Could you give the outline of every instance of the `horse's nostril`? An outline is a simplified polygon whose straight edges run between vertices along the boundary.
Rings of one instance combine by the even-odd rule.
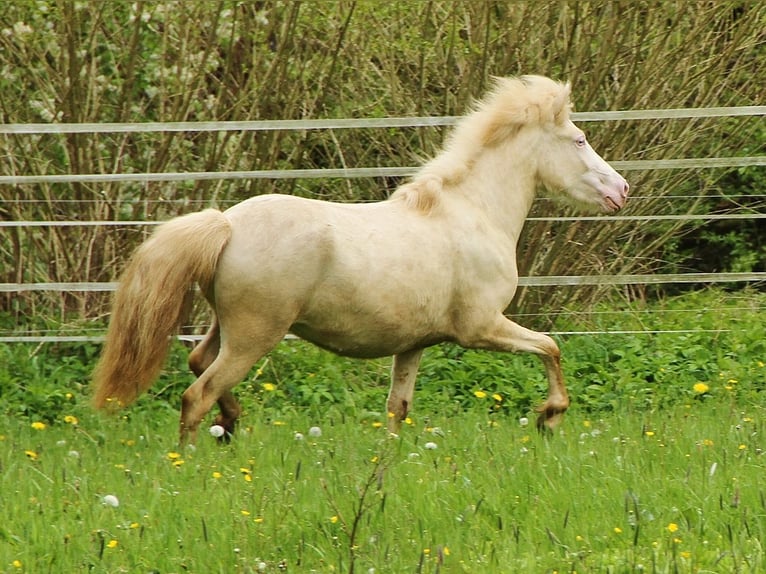
[[[624,182],[623,193],[623,197],[627,197],[629,193],[630,185],[626,182]]]

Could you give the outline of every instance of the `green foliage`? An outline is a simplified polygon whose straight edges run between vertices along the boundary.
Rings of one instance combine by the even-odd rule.
[[[346,421],[331,415],[320,420],[296,412],[267,423],[260,419],[238,433],[231,445],[219,445],[204,435],[195,450],[176,451],[174,417],[143,412],[129,420],[104,418],[89,413],[48,424],[23,422],[0,415],[0,483],[4,504],[0,564],[4,571],[177,572],[278,572],[282,571],[391,572],[627,572],[762,571],[766,563],[761,541],[766,533],[766,509],[762,500],[764,404],[745,404],[721,395],[639,415],[605,413],[592,417],[576,408],[559,434],[546,441],[515,419],[490,416],[478,409],[459,414],[435,413],[426,424],[417,418],[396,438],[387,437],[378,416]],[[312,436],[307,429],[319,425],[322,436]]]
[[[658,301],[648,305],[640,301],[625,303],[621,309],[599,307],[584,313],[572,313],[558,320],[557,329],[560,333],[602,331],[607,333],[559,335],[564,373],[574,404],[586,412],[654,410],[677,404],[694,396],[692,388],[698,381],[710,386],[710,394],[725,394],[728,380],[735,380],[741,399],[753,398],[766,381],[766,371],[757,366],[766,360],[766,327],[761,319],[766,302],[762,293],[751,291],[732,293],[710,290]],[[384,411],[391,359],[363,361],[339,357],[301,341],[285,341],[254,367],[247,379],[234,390],[247,410],[271,419],[299,409],[321,418],[327,412],[352,417]],[[427,349],[419,371],[415,407],[420,413],[459,412],[468,409],[516,417],[530,411],[543,400],[548,388],[541,363],[529,354],[512,355],[463,349],[454,345],[442,345]],[[5,413],[31,420],[59,420],[71,405],[86,401],[88,381],[100,346],[90,343],[63,343],[52,345],[8,344],[0,347],[0,389]],[[178,343],[173,347],[165,369],[155,386],[126,412],[145,410],[152,412],[176,411],[181,394],[194,379],[187,367],[188,348]]]
[[[33,346],[18,343],[0,346],[0,488],[5,516],[0,531],[0,570],[9,572],[66,571],[121,571],[270,572],[291,571],[550,572],[656,571],[663,572],[725,571],[760,572],[766,565],[761,541],[766,534],[766,509],[763,496],[766,334],[762,316],[766,303],[763,293],[709,290],[647,304],[627,301],[621,309],[604,306],[560,320],[560,331],[612,330],[610,335],[558,335],[573,405],[557,433],[549,439],[538,437],[528,421],[547,390],[540,363],[533,357],[462,350],[452,345],[433,347],[424,356],[412,416],[396,439],[386,436],[385,392],[390,362],[342,359],[299,341],[285,342],[260,363],[236,390],[245,410],[232,443],[220,446],[203,430],[196,450],[176,451],[179,396],[192,379],[185,366],[187,347],[175,345],[162,376],[152,390],[116,417],[94,413],[88,404],[87,382],[99,345],[77,343]]]

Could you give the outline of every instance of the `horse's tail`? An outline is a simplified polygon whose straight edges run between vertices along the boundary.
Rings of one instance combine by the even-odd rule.
[[[176,218],[164,223],[136,251],[123,274],[115,294],[110,322],[102,355],[94,372],[94,390],[93,403],[97,408],[128,405],[153,384],[161,369],[171,342],[171,336],[189,311],[195,281],[206,291],[213,280],[219,257],[231,236],[231,228],[228,220],[219,210],[210,209]]]

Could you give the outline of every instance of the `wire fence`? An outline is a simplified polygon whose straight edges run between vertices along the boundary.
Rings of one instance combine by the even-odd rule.
[[[91,123],[75,124],[0,124],[0,134],[10,135],[199,132],[411,128],[451,126],[460,118],[454,116],[436,117],[365,118],[202,122]],[[348,168],[142,173],[39,174],[0,174],[0,185],[17,185],[63,183],[148,182],[167,182],[238,179],[298,179],[400,177],[414,175],[417,166]],[[750,283],[766,281],[766,272],[744,273],[704,273],[627,275],[521,277],[521,287],[608,285],[646,285],[696,283]],[[609,111],[601,112],[579,112],[572,115],[575,121],[667,120],[674,119],[756,116],[766,116],[766,106],[744,106],[685,109]],[[766,155],[737,157],[685,158],[653,160],[611,161],[611,165],[621,171],[761,167],[766,166]],[[529,217],[529,221],[630,221],[643,222],[679,220],[686,221],[749,220],[766,220],[766,212],[722,214],[625,215],[606,218],[589,216]],[[54,283],[0,283],[0,293],[13,293],[54,291],[63,293],[113,291],[117,283],[58,282]],[[158,225],[160,221],[50,221],[37,220],[33,221],[0,221],[0,228],[85,227],[136,227]],[[103,340],[103,334],[69,335],[60,332],[46,333],[17,331],[0,333],[0,343],[97,342]],[[558,335],[631,334],[657,334],[660,330],[627,330],[610,331],[561,331]],[[183,340],[199,340],[197,335],[181,335]],[[681,333],[702,331],[680,329],[666,332]]]

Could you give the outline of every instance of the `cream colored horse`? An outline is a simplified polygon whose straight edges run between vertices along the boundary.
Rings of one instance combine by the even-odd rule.
[[[561,373],[559,348],[550,337],[524,328],[503,315],[517,288],[516,246],[538,186],[562,192],[583,204],[611,213],[625,205],[629,184],[590,147],[582,131],[570,121],[569,86],[540,76],[498,80],[492,92],[456,125],[444,149],[386,201],[370,204],[339,204],[280,195],[255,196],[223,212],[211,209],[174,219],[164,224],[136,251],[119,284],[103,355],[95,373],[95,406],[126,405],[149,387],[161,369],[172,333],[183,319],[194,281],[198,283],[217,316],[204,339],[192,352],[188,363],[198,378],[183,394],[180,427],[181,442],[194,441],[201,421],[216,401],[221,409],[216,421],[231,433],[241,409],[230,391],[289,331],[332,352],[353,357],[394,356],[388,403],[390,432],[396,432],[411,407],[416,374],[424,348],[447,340],[469,348],[535,353],[542,358],[549,382],[548,398],[539,408],[538,428],[552,427],[570,404]]]

